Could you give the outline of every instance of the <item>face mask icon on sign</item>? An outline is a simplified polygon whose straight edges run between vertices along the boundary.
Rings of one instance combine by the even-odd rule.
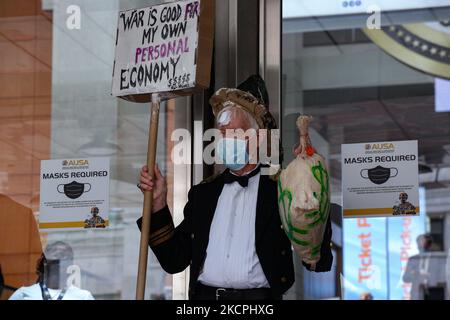
[[[84,192],[89,192],[91,189],[91,184],[87,183],[81,183],[74,181],[70,182],[72,183],[58,185],[57,190],[60,193],[64,193],[68,198],[75,199],[79,198]],[[88,189],[85,190],[85,186],[88,186]],[[62,186],[62,191],[61,189]]]
[[[368,179],[372,182],[379,185],[383,184],[388,181],[390,177],[396,177],[398,174],[398,169],[396,168],[385,168],[381,166],[377,166],[377,167],[370,169],[362,169],[360,173],[361,177],[365,178],[363,179]]]

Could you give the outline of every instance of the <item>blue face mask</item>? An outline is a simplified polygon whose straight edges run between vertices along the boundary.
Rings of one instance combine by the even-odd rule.
[[[232,138],[223,138],[218,141],[216,150],[220,159],[226,167],[233,171],[237,171],[245,167],[249,160],[249,156],[247,152],[247,144],[245,140]]]

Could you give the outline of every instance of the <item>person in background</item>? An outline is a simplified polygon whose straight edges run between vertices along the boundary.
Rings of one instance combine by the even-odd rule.
[[[361,292],[360,299],[361,300],[372,300],[374,299],[373,295],[369,292],[363,292],[362,294]]]
[[[419,254],[412,256],[408,259],[407,265],[403,277],[403,281],[407,283],[411,283],[411,300],[423,300],[423,292],[427,290],[430,274],[430,261],[431,255],[430,253],[433,242],[433,237],[429,234],[423,234],[418,236],[416,240]]]
[[[71,247],[65,243],[60,241],[48,245],[45,251],[41,256],[37,264],[37,270],[38,280],[36,284],[26,287],[19,288],[8,300],[95,300],[89,291],[83,290],[70,283],[68,276],[67,269],[73,265],[73,252]]]

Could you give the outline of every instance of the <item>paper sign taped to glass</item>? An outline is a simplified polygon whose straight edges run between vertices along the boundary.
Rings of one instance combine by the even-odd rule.
[[[115,57],[113,72],[112,95],[136,102],[151,102],[151,93],[159,93],[161,98],[168,98],[178,95],[187,95],[199,90],[209,87],[212,56],[214,24],[214,0],[189,0],[166,3],[150,7],[119,11],[116,40]]]
[[[92,229],[106,228],[109,223],[109,195],[110,163],[109,158],[88,158],[86,159],[71,159],[45,160],[41,161],[40,186],[40,202],[39,227],[41,231],[63,230]]]
[[[342,185],[343,211],[344,217],[407,216],[419,215],[419,176],[418,153],[418,143],[416,139],[412,141],[400,141],[346,144],[342,144]]]
[[[330,210],[330,200],[329,177],[325,159],[317,153],[310,141],[308,130],[309,123],[312,118],[307,116],[300,116],[297,120],[297,126],[300,132],[300,144],[295,150],[296,157],[281,173],[278,180],[278,193],[279,211],[283,227],[295,250],[310,271],[330,271],[332,260],[330,244],[331,238],[331,224],[329,220]]]

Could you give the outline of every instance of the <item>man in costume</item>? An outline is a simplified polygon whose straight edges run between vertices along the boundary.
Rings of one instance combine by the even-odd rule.
[[[170,273],[178,273],[190,266],[189,298],[194,300],[259,299],[281,299],[283,294],[291,287],[294,281],[294,271],[291,244],[285,233],[279,216],[276,179],[270,176],[261,174],[261,168],[264,164],[250,162],[249,141],[229,137],[227,130],[270,129],[276,128],[275,122],[268,110],[268,97],[264,82],[259,76],[252,76],[236,89],[222,88],[213,95],[210,101],[222,138],[218,142],[216,150],[227,169],[220,174],[212,177],[191,188],[188,195],[188,201],[184,209],[184,219],[179,226],[175,228],[166,200],[166,183],[157,166],[155,168],[155,180],[150,179],[147,168],[143,167],[138,187],[143,191],[154,189],[150,239],[149,244],[164,270]],[[140,228],[142,220],[137,220]]]

